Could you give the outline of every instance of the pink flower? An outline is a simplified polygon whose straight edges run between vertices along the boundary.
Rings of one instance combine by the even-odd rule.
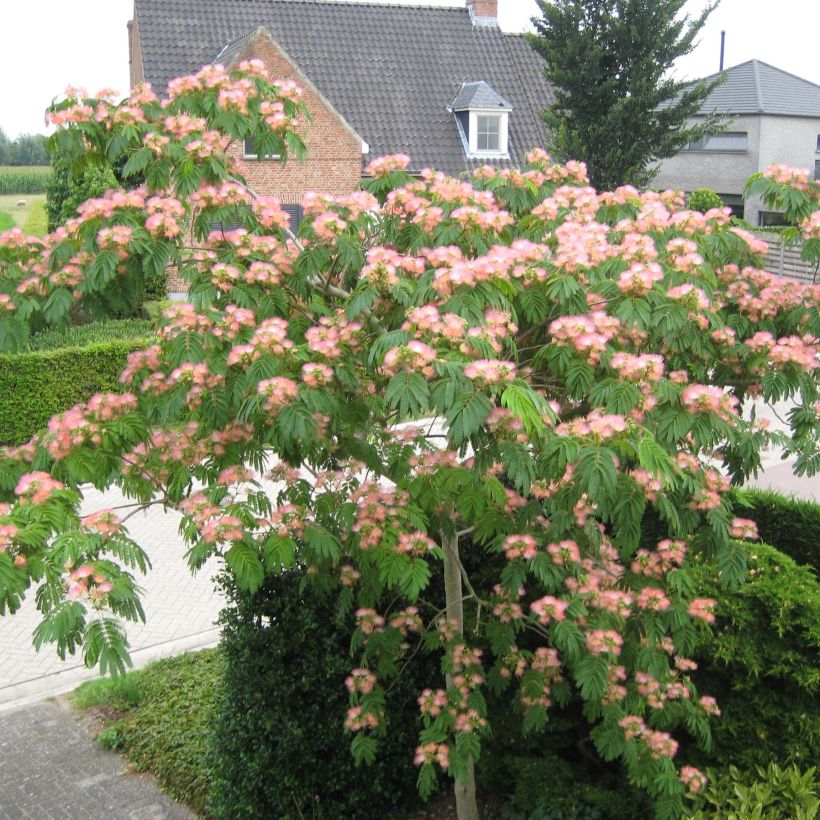
[[[695,599],[689,604],[688,613],[691,617],[702,620],[711,624],[715,622],[715,616],[714,611],[717,602],[713,599]]]
[[[685,766],[681,768],[680,775],[681,782],[684,783],[692,794],[697,794],[708,781],[706,777],[696,768],[689,766]]]
[[[14,491],[22,503],[41,504],[50,498],[54,492],[64,488],[63,484],[55,480],[47,473],[40,471],[23,474]]]

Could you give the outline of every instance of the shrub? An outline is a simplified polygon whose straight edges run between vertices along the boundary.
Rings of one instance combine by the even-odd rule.
[[[737,515],[749,518],[755,521],[762,541],[775,547],[798,563],[810,566],[816,571],[820,571],[820,505],[809,501],[786,497],[774,492],[756,490],[743,492],[744,505],[736,504],[735,511]]]
[[[723,714],[713,725],[714,748],[709,755],[691,749],[691,754],[714,766],[723,766],[728,760],[746,769],[774,761],[781,764],[806,763],[820,758],[820,726],[816,704],[820,686],[820,584],[809,569],[796,564],[792,559],[767,545],[747,546],[749,567],[746,583],[735,591],[721,590],[712,571],[702,564],[694,571],[693,580],[705,594],[717,599],[715,627],[711,636],[702,641],[695,655],[700,665],[696,678],[700,690],[715,695]]]
[[[51,174],[51,169],[47,166],[5,166],[0,168],[0,195],[29,194],[40,194],[45,193]]]
[[[0,442],[7,444],[20,444],[45,428],[50,418],[99,392],[122,392],[118,378],[124,367],[128,353],[145,346],[145,340],[123,340],[103,342],[81,347],[0,355]]]
[[[413,754],[420,725],[417,714],[418,672],[400,677],[386,696],[391,720],[375,765],[356,767],[350,748],[350,736],[344,732],[341,719],[349,703],[344,681],[354,665],[350,653],[351,614],[340,618],[333,597],[300,590],[301,574],[291,572],[278,577],[271,576],[255,595],[237,594],[235,588],[227,586],[233,604],[223,612],[224,698],[215,733],[215,785],[214,808],[217,816],[235,818],[384,818],[389,810],[413,805],[417,799]]]
[[[153,332],[152,321],[132,319],[91,323],[84,325],[78,325],[58,330],[45,330],[32,336],[28,345],[28,350],[51,350],[69,347],[79,347],[106,342],[130,340],[141,341],[149,338]]]
[[[689,195],[687,203],[689,208],[693,210],[705,213],[714,208],[722,208],[724,204],[719,195],[711,189],[707,188],[700,188],[695,190]]]
[[[77,207],[88,199],[100,197],[108,190],[120,187],[111,167],[89,167],[80,172],[74,173],[66,162],[58,159],[55,163],[54,168],[47,187],[46,210],[48,218],[48,230],[52,231],[72,217],[77,216]]]
[[[694,809],[688,816],[695,820],[716,817],[763,820],[780,820],[785,817],[794,820],[812,820],[817,817],[820,803],[817,796],[820,783],[814,767],[803,772],[796,766],[782,768],[773,763],[766,768],[758,767],[755,773],[743,773],[733,766],[724,772],[707,771],[707,776],[711,778],[696,800]]]

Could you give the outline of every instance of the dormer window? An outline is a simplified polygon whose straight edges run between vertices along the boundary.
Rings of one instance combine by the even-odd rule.
[[[451,107],[468,157],[478,159],[509,158],[508,147],[508,135],[509,117],[513,107],[484,81],[463,83],[461,91]]]

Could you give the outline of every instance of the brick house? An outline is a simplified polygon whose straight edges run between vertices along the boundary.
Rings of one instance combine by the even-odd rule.
[[[135,0],[133,18],[129,23],[131,84],[147,81],[161,95],[171,79],[216,62],[229,66],[244,59],[259,58],[264,62],[272,79],[292,79],[304,89],[303,99],[313,119],[304,130],[309,155],[305,163],[255,158],[252,145],[238,146],[252,188],[276,196],[298,217],[298,204],[308,190],[344,195],[358,188],[364,167],[374,157],[401,152],[412,157],[411,171],[429,167],[456,175],[484,163],[520,165],[529,149],[544,145],[545,133],[540,114],[554,99],[544,76],[544,63],[522,36],[503,34],[497,22],[498,0],[466,0],[466,7],[397,6],[379,2],[355,3],[342,0]]]

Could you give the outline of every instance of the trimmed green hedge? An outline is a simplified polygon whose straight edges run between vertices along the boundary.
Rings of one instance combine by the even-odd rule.
[[[39,352],[29,352],[0,355],[0,444],[20,444],[44,429],[52,416],[88,399],[97,392],[119,392],[123,389],[117,378],[124,368],[129,353],[146,346],[145,339],[106,342],[87,346]]]
[[[697,764],[722,768],[729,762],[748,770],[774,761],[784,766],[794,762],[805,767],[820,759],[820,712],[817,705],[820,694],[820,584],[812,571],[769,545],[743,543],[748,553],[748,576],[736,592],[719,588],[714,567],[704,561],[693,566],[693,582],[701,594],[717,600],[715,628],[702,638],[693,656],[700,665],[694,676],[700,692],[715,696],[723,715],[712,723],[714,747],[709,754],[693,747],[682,752],[681,757]]]
[[[123,319],[97,322],[60,329],[49,329],[41,331],[32,336],[27,347],[30,351],[52,350],[79,347],[113,341],[142,341],[151,337],[154,332],[154,325],[150,320],[134,319]]]
[[[751,506],[746,508],[736,503],[735,514],[755,521],[762,541],[775,547],[792,558],[795,562],[812,567],[816,572],[820,573],[820,504],[786,497],[774,491],[744,491],[744,496]]]

